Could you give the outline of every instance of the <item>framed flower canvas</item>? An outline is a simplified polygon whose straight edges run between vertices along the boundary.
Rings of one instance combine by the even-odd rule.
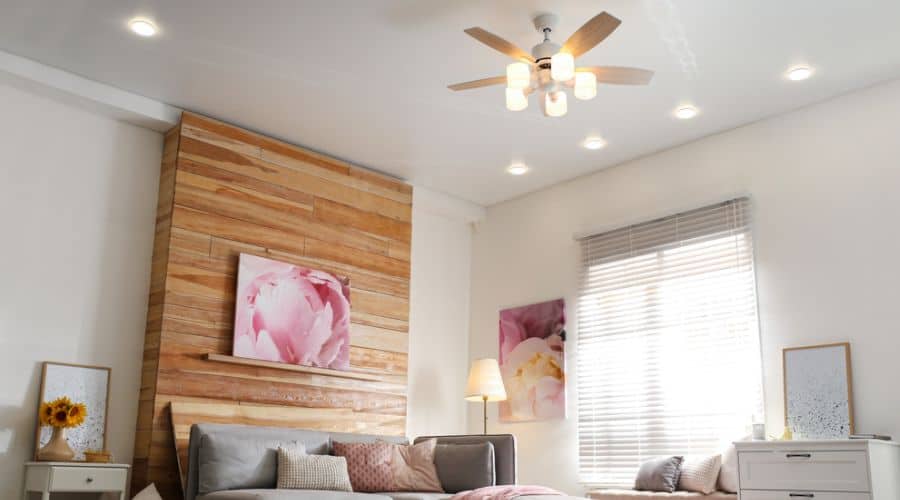
[[[564,298],[525,306],[501,310],[499,316],[499,365],[508,399],[499,403],[500,420],[504,422],[517,422],[561,418],[565,418],[566,411],[565,368],[565,307]]]
[[[233,356],[269,361],[342,370],[349,370],[350,316],[349,280],[326,272],[242,253],[239,260],[233,351]]]

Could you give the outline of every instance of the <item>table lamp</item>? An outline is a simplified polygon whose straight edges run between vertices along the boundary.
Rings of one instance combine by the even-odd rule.
[[[465,396],[466,401],[481,401],[483,404],[483,420],[484,424],[483,431],[486,436],[487,432],[487,403],[506,400],[507,396],[497,361],[491,358],[473,360],[470,368]]]

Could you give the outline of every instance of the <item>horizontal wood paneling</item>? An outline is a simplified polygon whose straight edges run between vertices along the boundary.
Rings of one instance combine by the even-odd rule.
[[[154,481],[167,498],[179,498],[181,483],[175,446],[183,457],[190,423],[205,421],[279,425],[349,432],[403,434],[405,430],[412,188],[402,182],[284,143],[201,116],[185,113],[179,126],[167,135],[161,168],[160,189],[143,366],[133,480],[135,488]],[[354,371],[367,375],[370,381],[221,361],[207,355],[231,355],[238,257],[243,252],[348,276],[351,284],[351,366]],[[169,405],[178,412],[170,417]]]

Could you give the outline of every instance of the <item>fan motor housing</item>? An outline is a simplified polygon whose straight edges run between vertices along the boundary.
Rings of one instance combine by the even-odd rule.
[[[532,50],[532,54],[537,62],[541,64],[545,58],[548,64],[550,59],[555,54],[559,52],[561,47],[560,45],[548,40],[534,46]]]

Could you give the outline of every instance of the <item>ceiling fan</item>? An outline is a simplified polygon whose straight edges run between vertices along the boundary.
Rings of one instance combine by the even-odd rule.
[[[557,117],[565,115],[567,110],[566,88],[572,88],[574,96],[579,99],[588,100],[596,96],[598,82],[611,84],[642,85],[648,84],[653,75],[652,71],[636,68],[611,66],[575,67],[575,59],[605,40],[622,22],[606,12],[602,12],[588,21],[565,41],[562,46],[550,40],[550,35],[558,22],[558,16],[551,14],[538,15],[533,21],[536,30],[544,35],[543,41],[535,46],[530,54],[506,40],[479,27],[475,27],[464,30],[470,36],[490,47],[517,60],[507,66],[506,75],[448,85],[449,90],[458,91],[495,85],[506,84],[506,107],[514,112],[528,108],[528,94],[536,92],[542,94],[541,107],[546,116]]]

